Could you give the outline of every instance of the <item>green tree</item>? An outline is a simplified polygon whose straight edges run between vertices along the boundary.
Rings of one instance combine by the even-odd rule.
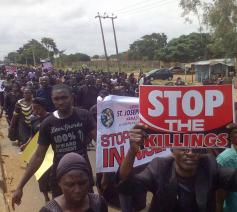
[[[95,55],[91,57],[94,59],[99,59],[101,57],[99,55]]]
[[[90,61],[90,57],[88,55],[80,53],[74,53],[76,54],[72,54],[68,55],[68,58],[69,62],[85,61]]]
[[[44,59],[48,57],[49,53],[51,57],[51,60],[55,62],[59,65],[62,66],[65,64],[70,64],[74,62],[83,61],[90,61],[90,56],[87,55],[82,53],[77,53],[68,55],[64,54],[65,50],[58,50],[55,42],[50,38],[42,38],[40,42],[34,39],[31,40],[26,43],[15,52],[10,52],[7,57],[9,61],[14,62],[16,62],[22,64],[34,65],[34,63],[38,64],[40,63],[40,59]],[[54,57],[52,57],[57,55],[58,57],[54,59]]]
[[[48,57],[47,56],[47,50],[41,43],[34,39],[32,39],[17,50],[17,52],[19,56],[17,62],[21,64],[29,64],[34,65],[34,58],[35,60],[35,64],[40,63],[40,59]]]
[[[10,52],[9,54],[8,52],[7,58],[10,63],[17,63],[19,61],[19,57],[20,57],[19,53],[15,52]]]
[[[82,53],[78,53],[67,55],[63,53],[62,53],[60,57],[55,60],[57,62],[55,63],[60,63],[62,66],[62,64],[71,65],[73,63],[75,63],[81,61],[90,61],[90,56],[87,55]]]
[[[45,37],[41,39],[41,42],[44,47],[48,50],[48,57],[52,56],[51,57],[58,54],[59,52],[58,48],[57,48],[56,44],[52,38],[49,38]]]
[[[188,35],[183,35],[178,38],[172,39],[165,48],[156,51],[156,59],[162,60],[165,61],[171,61],[188,62],[205,59],[209,59],[215,56],[211,50],[210,45],[212,45],[213,41],[210,35],[211,34],[205,33],[192,33]]]
[[[216,0],[213,4],[209,6],[208,15],[208,23],[210,27],[214,37],[216,44],[217,45],[221,47],[228,57],[229,56],[233,56],[237,54],[237,4],[236,0]]]
[[[210,31],[213,37],[215,43],[212,46],[212,50],[216,49],[220,52],[224,52],[226,56],[231,56],[236,55],[237,51],[237,0],[214,0],[210,1],[206,0],[180,0],[180,6],[182,7],[184,16],[188,16],[192,13],[197,14],[198,11],[199,18],[201,23],[205,24],[205,25]]]
[[[159,49],[164,48],[167,44],[167,36],[163,33],[153,33],[150,35],[146,35],[141,38],[141,39],[136,41],[130,45],[130,48],[128,52],[129,59],[140,60],[140,59],[147,60],[153,60],[155,55],[155,51]]]
[[[190,18],[190,16],[195,15],[199,22],[200,27],[201,26],[203,15],[202,13],[204,5],[207,3],[201,0],[180,0],[180,6],[182,7],[183,11],[182,16],[185,17],[186,21],[191,22],[193,21]]]

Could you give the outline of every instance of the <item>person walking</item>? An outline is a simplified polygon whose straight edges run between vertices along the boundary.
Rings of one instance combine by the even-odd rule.
[[[88,157],[87,152],[87,141],[92,139],[96,140],[96,126],[93,119],[92,115],[88,111],[76,108],[73,107],[73,98],[72,93],[69,87],[63,84],[58,84],[53,87],[52,94],[52,99],[55,106],[57,110],[44,120],[41,124],[40,130],[39,132],[38,147],[31,160],[25,172],[13,195],[12,200],[12,207],[14,208],[16,204],[20,204],[23,193],[23,189],[25,185],[28,181],[38,169],[43,161],[49,145],[51,145],[54,152],[54,156],[53,163],[51,170],[51,182],[52,196],[56,197],[62,194],[61,190],[57,183],[56,170],[58,164],[61,158],[67,153],[74,152],[83,156],[87,162],[90,169],[90,191],[93,192],[93,176]]]
[[[17,101],[14,111],[9,130],[9,138],[13,135],[17,135],[18,145],[20,146],[23,144],[27,143],[31,135],[31,123],[30,119],[32,114],[32,105],[33,95],[31,90],[27,87],[26,87],[24,88],[23,89],[23,98]]]

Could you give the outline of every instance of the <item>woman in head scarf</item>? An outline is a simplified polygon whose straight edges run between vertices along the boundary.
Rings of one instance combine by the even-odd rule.
[[[69,211],[92,212],[108,212],[108,208],[106,203],[104,199],[100,196],[96,194],[89,193],[89,169],[86,160],[80,155],[76,153],[68,153],[61,159],[58,165],[57,170],[57,180],[60,187],[63,193],[62,195],[57,197],[51,201],[39,211],[41,212],[59,212]]]

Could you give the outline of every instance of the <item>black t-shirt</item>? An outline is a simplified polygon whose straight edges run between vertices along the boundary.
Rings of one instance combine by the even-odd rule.
[[[40,88],[37,90],[36,91],[36,97],[40,97],[46,99],[48,108],[47,108],[49,112],[51,112],[55,111],[55,107],[52,101],[51,95],[52,91],[52,87],[49,86],[45,88]]]
[[[174,212],[198,212],[198,207],[196,202],[195,187],[195,177],[182,177],[178,175],[177,174],[178,182],[178,193],[176,205]]]
[[[86,149],[87,146],[86,139],[88,137],[88,133],[95,129],[95,122],[91,114],[86,110],[82,110],[77,108],[73,108],[73,113],[70,117],[63,119],[56,117],[57,111],[52,114],[41,123],[39,135],[38,144],[43,145],[49,145],[51,144],[54,151],[54,165],[58,163],[61,158],[66,154],[72,152],[80,153],[83,157],[87,154]]]
[[[23,97],[18,93],[15,94],[11,93],[7,93],[5,97],[4,108],[6,112],[6,113],[9,117],[10,121],[11,120],[15,107],[16,102]]]
[[[77,105],[83,107],[81,108],[86,109],[89,110],[97,101],[98,91],[94,86],[90,86],[84,85],[79,87],[77,97]]]
[[[85,211],[88,212],[108,212],[108,207],[106,202],[103,197],[98,195],[99,194],[93,194],[89,193],[88,195],[89,199],[89,209]],[[54,200],[52,200],[45,205],[47,206],[42,207],[40,211],[38,212],[63,212],[63,211],[60,206],[57,202],[57,201],[53,199]]]
[[[31,119],[31,126],[32,136],[33,136],[39,131],[40,127],[40,125],[44,119],[45,119],[50,115],[49,113],[44,117],[32,116]]]

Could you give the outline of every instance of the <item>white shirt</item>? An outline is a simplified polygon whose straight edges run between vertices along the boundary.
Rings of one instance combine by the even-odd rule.
[[[0,80],[0,92],[2,92],[6,89],[3,87],[3,84],[4,80]]]

